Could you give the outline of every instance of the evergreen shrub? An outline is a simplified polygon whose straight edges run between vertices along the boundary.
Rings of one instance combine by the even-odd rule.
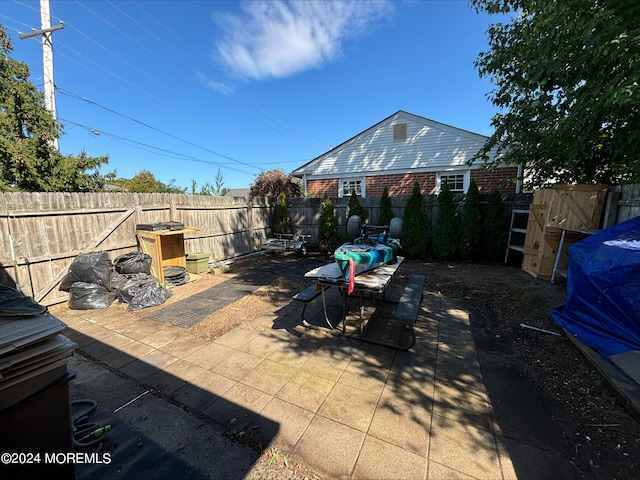
[[[391,221],[395,217],[392,207],[391,198],[389,195],[388,187],[385,186],[381,195],[379,203],[379,212],[378,225],[389,225]]]
[[[320,204],[320,214],[318,235],[319,247],[322,252],[327,253],[332,253],[337,246],[337,230],[334,209],[332,200],[325,194],[321,203]]]
[[[440,193],[438,195],[438,213],[435,226],[433,244],[433,248],[434,254],[437,259],[444,260],[452,259],[457,255],[458,251],[460,229],[459,220],[456,209],[454,196],[448,184],[445,180],[442,184]]]
[[[427,216],[424,197],[421,192],[419,183],[415,182],[411,194],[407,200],[405,207],[403,219],[403,231],[401,239],[401,244],[406,253],[410,256],[418,258],[423,258],[427,256],[431,239],[431,230],[429,221]]]
[[[483,239],[483,227],[481,203],[481,197],[476,182],[472,179],[468,190],[464,200],[460,234],[460,254],[463,259],[467,260],[476,261],[480,259],[482,255]]]
[[[485,222],[485,242],[484,250],[486,259],[493,262],[499,261],[505,253],[509,227],[502,196],[498,189],[494,189],[489,198]]]
[[[291,222],[289,211],[289,204],[285,192],[280,192],[277,198],[275,209],[275,221],[273,229],[275,233],[288,234],[292,233]]]
[[[349,200],[347,212],[347,220],[354,215],[358,215],[363,223],[367,223],[367,215],[366,211],[359,201],[359,196],[353,191]]]

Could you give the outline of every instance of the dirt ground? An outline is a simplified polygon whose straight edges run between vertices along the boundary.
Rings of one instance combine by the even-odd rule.
[[[554,307],[564,304],[567,286],[536,279],[515,266],[432,262],[423,263],[427,276],[427,289],[440,292],[446,297],[462,299],[471,314],[471,322],[479,354],[488,353],[503,355],[510,361],[521,365],[553,421],[553,425],[565,444],[564,449],[575,467],[585,474],[585,478],[632,479],[640,478],[640,422],[616,397],[602,381],[600,374],[567,337],[542,333],[520,326],[522,324],[556,332],[562,331],[549,315]]]
[[[552,419],[557,435],[564,443],[563,449],[577,470],[584,473],[584,478],[640,479],[640,422],[622,404],[603,382],[595,367],[589,363],[568,338],[549,334],[523,327],[522,324],[556,332],[561,331],[549,316],[552,309],[565,303],[566,286],[535,279],[515,266],[498,264],[485,265],[454,262],[413,261],[403,264],[402,275],[415,272],[426,273],[426,290],[461,300],[471,314],[471,322],[479,354],[503,355],[508,361],[519,365]],[[251,312],[264,311],[276,304],[286,304],[303,285],[281,278],[209,317],[192,328],[192,332],[205,336],[218,337],[250,317]],[[285,456],[271,450],[263,453],[258,478],[302,479],[308,475],[303,466],[289,465]],[[226,275],[203,274],[195,281],[175,289],[172,301],[176,301],[226,280]],[[271,254],[250,261],[273,261]],[[232,266],[232,272],[243,268],[243,261]],[[150,309],[146,309],[138,315],[147,315]]]

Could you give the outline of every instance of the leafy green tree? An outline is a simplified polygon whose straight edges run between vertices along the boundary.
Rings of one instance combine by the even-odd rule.
[[[337,246],[337,229],[334,208],[332,200],[325,194],[320,204],[320,214],[318,232],[318,238],[320,250],[325,253],[332,253]]]
[[[199,192],[197,181],[194,179],[191,180],[191,193],[194,195],[219,196],[223,196],[227,193],[227,189],[223,187],[224,181],[222,173],[220,168],[218,168],[215,180],[215,186],[209,182],[207,182],[201,186]]]
[[[490,94],[491,101],[501,111],[491,119],[495,131],[477,157],[486,161],[488,152],[495,148],[501,154],[490,166],[524,164],[526,181],[533,187],[555,182],[566,183],[603,184],[636,183],[640,181],[640,23],[640,3],[636,0],[576,0],[554,1],[528,0],[471,0],[476,10],[496,14],[511,14],[511,21],[493,24],[489,29],[490,51],[480,53],[475,63],[481,76],[490,78],[496,87]]]
[[[42,192],[65,191],[97,191],[103,189],[104,179],[98,170],[100,166],[108,163],[108,157],[88,157],[83,150],[77,156],[60,154],[54,146],[54,141],[62,135],[62,126],[58,124],[45,106],[44,97],[29,80],[29,68],[25,63],[13,59],[9,56],[12,49],[11,41],[4,27],[0,26],[0,191],[21,191]]]
[[[292,198],[300,197],[302,192],[300,180],[287,174],[282,169],[274,169],[269,171],[260,173],[250,186],[249,196],[276,197],[283,191],[287,197]]]
[[[157,191],[157,182],[154,175],[148,170],[142,170],[133,177],[131,179],[125,180],[123,185],[127,191],[135,193],[152,193]]]
[[[427,256],[431,239],[431,227],[427,216],[424,197],[421,192],[419,183],[415,181],[411,194],[407,200],[404,211],[403,222],[402,246],[408,255],[418,258],[423,258]]]
[[[218,168],[217,173],[215,179],[215,187],[213,191],[213,195],[219,196],[223,196],[227,193],[227,189],[223,187],[224,183],[224,179],[220,168]]]
[[[197,195],[208,196],[214,196],[215,194],[215,187],[209,182],[205,182],[200,188],[200,190],[196,193]]]
[[[469,188],[464,199],[463,211],[460,230],[460,254],[462,258],[469,260],[476,261],[480,259],[482,254],[483,240],[482,236],[483,224],[482,220],[481,199],[477,185],[474,179],[471,179]]]
[[[273,230],[277,233],[286,234],[290,234],[292,230],[291,227],[291,221],[289,211],[289,207],[288,200],[284,192],[280,192],[277,199],[275,209],[275,220]]]
[[[136,193],[175,193],[182,194],[186,193],[187,188],[175,186],[175,179],[170,180],[168,184],[158,181],[150,171],[146,170],[141,171],[129,179],[125,178],[116,178],[116,170],[105,174],[104,178],[110,190],[118,189],[125,191]],[[195,188],[194,183],[191,188]]]
[[[358,215],[361,219],[363,223],[366,223],[368,218],[367,213],[363,206],[360,204],[359,197],[355,192],[352,192],[349,201],[347,211],[347,219],[354,215]]]
[[[186,193],[186,187],[180,187],[175,185],[175,179],[171,179],[168,184],[164,184],[163,182],[157,181],[156,191],[160,193],[177,193],[182,194]]]
[[[508,220],[505,214],[505,209],[502,194],[495,188],[489,199],[485,222],[485,256],[487,260],[494,261],[501,259],[504,254],[507,245],[508,229]]]
[[[460,226],[455,204],[455,198],[446,179],[442,184],[440,193],[438,195],[438,213],[434,229],[433,250],[436,258],[442,260],[452,259],[457,255],[459,243]]]
[[[380,198],[379,205],[380,212],[378,222],[379,225],[389,225],[391,221],[395,215],[393,211],[391,199],[389,192],[388,187],[385,186],[383,190],[382,194]]]

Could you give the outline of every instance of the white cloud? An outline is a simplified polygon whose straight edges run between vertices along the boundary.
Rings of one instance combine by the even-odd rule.
[[[351,0],[328,1],[324,0],[250,1],[241,3],[241,14],[216,14],[215,20],[223,32],[221,38],[216,44],[217,53],[224,65],[238,77],[256,80],[266,78],[282,78],[332,62],[341,55],[344,41],[358,36],[365,32],[390,11],[391,3],[386,0],[373,1]]]

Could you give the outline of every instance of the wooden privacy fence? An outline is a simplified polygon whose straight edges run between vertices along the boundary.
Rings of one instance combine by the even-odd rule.
[[[176,194],[92,193],[0,193],[0,283],[15,287],[44,305],[66,302],[68,294],[57,289],[72,260],[81,253],[92,251],[106,251],[112,259],[122,254],[137,250],[136,225],[141,224],[175,221],[198,230],[184,234],[185,253],[208,252],[210,261],[219,261],[250,253],[259,248],[260,240],[270,234],[276,199],[257,197],[216,197]],[[295,233],[311,233],[310,245],[317,245],[318,227],[321,199],[317,198],[289,199],[289,211]],[[640,214],[640,184],[616,188],[614,192],[617,204],[617,223]],[[349,198],[333,198],[339,236],[344,237]],[[528,208],[533,198],[532,194],[508,195],[505,199],[505,215],[510,216],[511,209]],[[369,224],[376,224],[379,216],[379,197],[359,199],[368,214]],[[437,217],[437,196],[425,196],[425,207],[433,225]],[[392,207],[396,216],[403,217],[407,197],[391,197]]]
[[[551,189],[535,191],[532,202],[527,210],[516,211],[512,219],[508,248],[505,258],[506,263],[510,251],[519,251],[523,254],[521,268],[535,278],[554,282],[561,277],[566,278],[569,253],[569,246],[601,230],[623,222],[640,214],[640,186],[634,185],[611,188],[600,185],[556,185]],[[522,222],[515,222],[525,213],[526,224],[524,240],[522,244]]]
[[[607,198],[607,186],[589,185],[558,185],[553,189],[536,191],[529,210],[527,229],[523,253],[522,269],[536,278],[547,280],[552,278],[557,253],[561,243],[561,238],[566,235],[567,231],[594,232],[600,228],[603,213]],[[585,237],[576,233],[572,243]],[[566,261],[566,254],[563,259],[565,269]]]
[[[106,251],[112,259],[122,254],[137,250],[136,224],[176,221],[198,230],[185,235],[185,253],[209,252],[212,259],[224,259],[252,251],[256,247],[258,235],[266,235],[271,222],[272,200],[263,198],[215,197],[172,194],[94,193],[1,193],[0,283],[11,285],[45,305],[60,303],[68,298],[67,293],[58,290],[59,282],[66,274],[73,259],[82,252]]]

